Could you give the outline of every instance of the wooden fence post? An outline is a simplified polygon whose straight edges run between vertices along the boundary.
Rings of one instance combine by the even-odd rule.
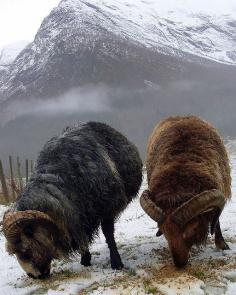
[[[6,204],[9,203],[9,195],[8,191],[5,177],[3,169],[2,161],[0,159],[0,179],[2,187],[3,196],[4,198],[4,202],[6,202]]]
[[[27,158],[26,160],[26,184],[28,182],[29,178],[29,162]]]
[[[16,197],[15,193],[15,189],[16,189],[14,180],[13,167],[12,156],[9,156],[9,163],[10,169],[11,185],[12,193],[11,200],[14,201],[15,201]]]
[[[31,175],[33,174],[33,170],[34,169],[33,165],[34,167],[33,160],[30,161]]]
[[[20,160],[18,155],[17,157],[17,175],[19,182],[19,184],[20,192],[24,191],[23,190],[23,181],[21,171],[21,165]]]

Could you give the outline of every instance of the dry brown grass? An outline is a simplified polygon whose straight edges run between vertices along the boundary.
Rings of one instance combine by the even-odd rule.
[[[132,289],[143,291],[148,294],[155,294],[160,295],[164,294],[159,289],[158,285],[169,285],[173,284],[179,286],[180,290],[182,285],[198,282],[199,280],[203,281],[206,285],[213,285],[218,286],[222,285],[223,273],[236,268],[236,255],[215,257],[216,258],[210,257],[204,259],[199,256],[201,250],[195,247],[192,252],[192,258],[186,268],[182,269],[179,269],[174,266],[168,248],[164,248],[157,250],[153,249],[153,253],[157,252],[158,256],[160,256],[162,265],[158,264],[157,268],[148,264],[139,266],[147,275],[140,275],[135,271],[129,271],[122,272],[119,276],[112,279],[94,283],[87,288],[79,292],[80,295],[86,295],[99,288],[109,291],[110,290],[120,289],[121,294],[131,294]]]

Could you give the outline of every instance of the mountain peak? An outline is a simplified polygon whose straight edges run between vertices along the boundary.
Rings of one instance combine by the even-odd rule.
[[[27,97],[31,96],[36,97],[57,95],[71,87],[75,87],[89,83],[105,82],[119,84],[121,80],[125,81],[133,76],[135,83],[146,80],[158,83],[156,76],[160,80],[163,75],[162,67],[169,68],[169,77],[173,71],[178,72],[181,62],[187,61],[206,64],[210,61],[232,65],[236,65],[236,29],[236,19],[231,15],[211,15],[205,14],[200,11],[188,11],[170,6],[164,9],[161,1],[147,0],[137,0],[133,2],[126,0],[62,0],[43,21],[32,43],[19,54],[7,72],[0,74],[0,101],[21,96]],[[168,59],[179,59],[175,64],[170,65],[170,61],[163,62]],[[127,72],[132,68],[132,75]]]
[[[235,15],[226,13],[220,14],[218,10],[213,10],[211,14],[205,13],[203,9],[194,7],[187,9],[188,5],[172,6],[163,1],[145,0],[136,0],[134,3],[126,0],[89,0],[62,0],[59,5],[58,9],[63,9],[69,13],[77,16],[76,23],[82,25],[89,23],[101,27],[105,30],[110,31],[120,37],[124,38],[128,38],[134,42],[138,42],[145,46],[154,48],[167,54],[174,54],[178,51],[196,55],[216,61],[231,64],[236,64],[236,51],[234,51],[236,39],[236,19]],[[179,2],[174,1],[176,5]]]
[[[27,41],[18,41],[20,42],[13,43],[5,46],[1,49],[0,50],[0,66],[9,66],[15,59],[18,55],[26,46],[29,42]]]

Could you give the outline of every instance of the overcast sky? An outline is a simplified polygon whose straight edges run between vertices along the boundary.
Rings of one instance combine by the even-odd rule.
[[[32,41],[44,17],[48,15],[53,7],[57,6],[60,0],[0,0],[0,48],[6,45],[19,41]]]
[[[44,17],[48,15],[53,7],[57,6],[60,0],[0,0],[0,48],[6,45],[20,41],[32,41]],[[169,10],[177,8],[176,7],[194,12],[198,11],[213,14],[227,14],[232,13],[236,15],[236,0],[145,0],[146,2],[155,3],[155,5],[160,5],[160,14],[163,9]],[[109,0],[112,2],[116,2],[122,1],[131,2],[136,0]],[[100,2],[104,0],[96,0]]]

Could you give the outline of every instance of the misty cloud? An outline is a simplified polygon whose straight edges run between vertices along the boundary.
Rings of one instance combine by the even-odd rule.
[[[236,136],[236,118],[235,113],[236,107],[235,92],[236,94],[235,72],[234,68],[225,70],[220,67],[218,71],[214,70],[214,76],[210,73],[196,75],[196,78],[175,79],[164,84],[157,84],[146,79],[144,87],[139,88],[133,87],[112,87],[102,84],[73,89],[61,96],[50,100],[40,99],[26,99],[11,103],[4,115],[5,126],[0,127],[0,159],[8,159],[9,154],[26,158],[35,159],[44,144],[53,136],[60,134],[64,127],[87,121],[99,121],[107,123],[123,133],[138,146],[140,153],[144,157],[148,137],[156,124],[167,116],[192,114],[197,115],[210,122],[218,129],[223,136]]]
[[[41,99],[29,98],[21,100],[13,101],[7,105],[4,109],[2,113],[0,123],[4,125],[5,124],[10,121],[18,118],[25,115],[42,116],[53,116],[68,115],[78,113],[94,112],[107,111],[110,109],[109,101],[109,97],[111,89],[106,86],[101,84],[102,85],[92,86],[92,85],[84,87],[76,88],[70,90],[64,94],[58,97],[45,99]]]

